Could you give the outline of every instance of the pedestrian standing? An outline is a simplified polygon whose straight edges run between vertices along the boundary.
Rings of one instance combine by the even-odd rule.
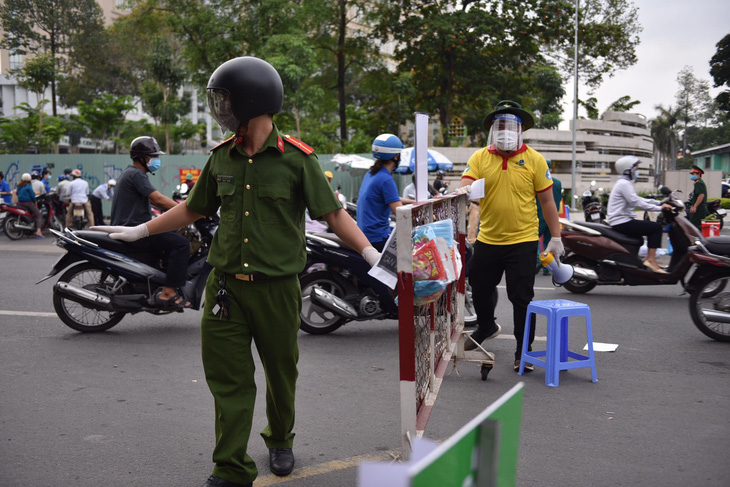
[[[0,201],[7,204],[12,204],[12,194],[11,189],[8,183],[5,179],[4,173],[0,170]]]
[[[699,167],[692,164],[690,172],[690,179],[693,181],[694,187],[691,197],[688,210],[690,222],[694,224],[697,228],[701,230],[702,220],[706,218],[709,213],[707,207],[707,188],[705,183],[702,178],[704,171]]]
[[[543,214],[541,205],[538,197],[536,197],[536,202],[538,211],[539,229],[539,237],[542,241],[543,250],[545,250],[551,239],[552,235]],[[560,213],[560,207],[562,200],[562,182],[553,175],[552,179],[553,183],[552,189],[552,193],[556,208]],[[542,267],[539,257],[539,245],[538,247],[537,269],[538,268]],[[546,162],[552,173],[553,169],[551,160],[547,160]],[[543,267],[543,274],[547,276],[550,272],[547,268]]]
[[[102,224],[104,223],[102,200],[111,201],[114,194],[114,188],[117,180],[111,179],[107,182],[96,187],[89,198],[94,216],[95,223]]]
[[[257,474],[256,465],[248,452],[256,391],[251,345],[255,343],[266,377],[266,411],[268,423],[261,433],[269,452],[269,466],[274,475],[287,476],[293,471],[294,412],[298,354],[297,336],[302,297],[297,274],[305,267],[304,208],[315,218],[323,217],[334,232],[350,247],[360,252],[371,266],[380,257],[338,202],[323,173],[312,148],[297,139],[281,134],[272,117],[280,111],[283,103],[283,84],[277,71],[265,61],[250,56],[228,60],[214,71],[208,84],[208,98],[211,114],[223,128],[235,135],[214,148],[192,192],[185,202],[146,224],[135,227],[113,229],[112,238],[135,240],[139,234],[154,234],[180,228],[204,216],[213,216],[220,207],[221,224],[214,238],[208,260],[214,268],[207,281],[201,328],[203,362],[207,382],[215,401],[215,441],[213,474],[203,487],[250,487]]]
[[[522,142],[522,132],[534,126],[533,117],[517,103],[510,101],[501,101],[483,122],[484,129],[489,130],[488,146],[476,152],[470,157],[457,192],[468,192],[472,181],[485,178],[485,194],[480,201],[480,218],[479,231],[470,263],[469,276],[478,323],[478,328],[465,343],[465,350],[474,349],[485,340],[498,336],[502,328],[494,321],[495,288],[505,274],[508,297],[513,306],[513,323],[516,342],[514,369],[519,370],[523,340],[528,338],[530,347],[534,339],[534,325],[529,338],[524,337],[526,310],[534,295],[535,257],[538,246],[538,227],[536,196],[541,203],[545,219],[552,234],[560,235],[558,216],[551,189],[553,182],[547,163],[542,155]],[[565,252],[560,238],[554,237],[545,250],[558,257]],[[526,364],[526,370],[533,369]]]

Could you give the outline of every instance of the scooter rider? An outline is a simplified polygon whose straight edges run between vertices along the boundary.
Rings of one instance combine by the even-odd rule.
[[[282,109],[283,85],[279,74],[268,62],[252,57],[238,57],[225,62],[214,71],[208,85],[208,100],[212,114],[222,127],[235,135],[214,148],[195,186],[186,201],[154,220],[136,227],[113,229],[112,237],[130,241],[178,228],[221,209],[221,223],[212,243],[208,261],[214,268],[207,281],[205,306],[201,326],[203,364],[208,385],[215,400],[216,440],[213,475],[205,482],[204,487],[249,487],[257,475],[256,465],[247,451],[252,424],[256,389],[251,345],[253,340],[263,364],[267,387],[266,404],[268,424],[261,433],[269,450],[270,470],[278,476],[289,475],[294,467],[293,443],[294,412],[298,354],[297,335],[300,321],[301,293],[297,274],[305,267],[304,209],[308,208],[313,218],[323,217],[336,235],[373,265],[380,257],[336,199],[311,148],[302,142],[280,133],[272,117]]]
[[[71,173],[72,181],[64,188],[67,192],[70,202],[67,210],[65,223],[66,227],[71,227],[73,222],[73,205],[78,204],[83,204],[90,227],[95,224],[94,218],[90,202],[88,197],[89,191],[89,187],[88,182],[83,179],[82,172],[78,169],[74,169]]]
[[[667,273],[658,264],[656,260],[656,249],[661,246],[662,227],[659,223],[650,221],[634,219],[634,209],[638,208],[649,211],[660,212],[663,208],[672,209],[671,205],[664,204],[660,206],[659,201],[639,197],[634,190],[633,183],[637,179],[640,160],[634,155],[620,157],[614,165],[619,176],[618,181],[610,193],[607,214],[607,223],[618,232],[631,236],[647,236],[648,255],[643,262],[644,266],[656,273]]]
[[[161,165],[160,155],[165,155],[154,137],[142,136],[133,140],[130,146],[130,158],[134,161],[122,173],[116,183],[111,212],[111,227],[103,226],[94,226],[92,230],[106,231],[112,233],[131,225],[137,225],[141,227],[152,219],[151,204],[167,210],[175,208],[178,204],[155,189],[149,180],[148,173],[157,171]],[[174,232],[165,232],[158,235],[141,235],[130,244],[136,247],[150,250],[157,253],[167,252],[167,265],[165,286],[155,294],[155,304],[164,309],[172,309],[184,306],[184,299],[178,289],[185,284],[190,250],[189,240]]]

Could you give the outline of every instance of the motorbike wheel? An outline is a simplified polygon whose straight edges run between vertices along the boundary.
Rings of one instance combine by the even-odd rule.
[[[104,311],[86,307],[82,304],[63,297],[54,291],[53,299],[54,309],[61,320],[69,327],[79,332],[90,333],[106,331],[120,322],[126,314]],[[83,263],[68,270],[60,277],[59,282],[63,282],[108,296],[107,288],[111,286],[116,280],[113,276],[89,263]]]
[[[574,277],[563,284],[563,287],[573,293],[580,294],[586,293],[593,289],[597,285],[596,282],[581,279]],[[575,267],[585,268],[589,269],[593,268],[589,260],[575,255],[568,256],[564,262]]]
[[[317,271],[304,275],[300,280],[300,284],[302,291],[302,309],[300,313],[301,323],[300,328],[304,331],[311,334],[324,334],[331,333],[345,324],[346,319],[338,316],[331,312],[311,302],[310,298],[310,294],[313,288],[320,288],[333,294],[338,297],[344,297],[345,291],[335,279],[331,272],[327,271]]]
[[[7,237],[12,240],[17,240],[21,239],[25,231],[16,227],[17,217],[13,217],[7,216],[4,222],[4,230]]]
[[[694,324],[705,335],[715,340],[723,342],[730,342],[730,292],[723,292],[727,285],[730,276],[725,275],[721,276],[716,275],[703,278],[690,296],[690,313]]]

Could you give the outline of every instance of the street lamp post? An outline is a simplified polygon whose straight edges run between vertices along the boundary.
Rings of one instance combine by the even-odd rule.
[[[577,136],[576,131],[578,108],[578,16],[579,0],[575,0],[575,30],[574,53],[574,103],[573,112],[572,135],[572,153],[571,176],[571,208],[574,212],[576,209],[576,200],[575,195],[577,194],[576,177],[576,151]]]

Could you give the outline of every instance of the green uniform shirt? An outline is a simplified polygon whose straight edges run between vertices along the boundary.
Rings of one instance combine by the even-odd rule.
[[[294,275],[302,271],[306,262],[304,230],[305,226],[305,206],[313,219],[341,208],[312,149],[295,139],[282,135],[274,124],[273,130],[263,147],[250,158],[233,138],[213,149],[210,156],[186,202],[191,210],[210,217],[220,208],[221,224],[213,240],[208,262],[220,271],[232,274],[244,274],[263,273],[270,276]]]

